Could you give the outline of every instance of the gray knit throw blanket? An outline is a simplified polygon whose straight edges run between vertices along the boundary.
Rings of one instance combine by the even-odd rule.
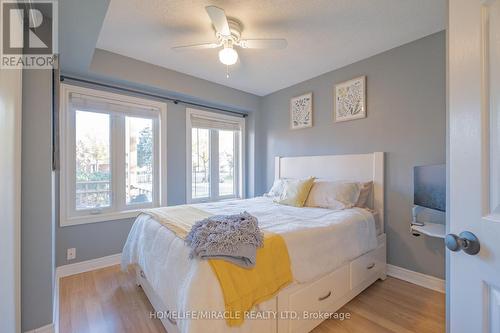
[[[186,237],[186,243],[191,247],[190,258],[199,257],[202,259],[222,259],[246,268],[251,268],[255,266],[256,258],[256,249],[263,246],[263,235],[258,226],[258,222],[256,218],[247,212],[233,215],[218,215],[212,216],[200,221],[196,222]]]

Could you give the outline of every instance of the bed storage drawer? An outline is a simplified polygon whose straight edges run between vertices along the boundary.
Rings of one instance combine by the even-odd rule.
[[[342,296],[349,291],[348,277],[349,273],[346,265],[345,265],[328,275],[316,281],[307,287],[290,295],[289,300],[290,310],[297,311],[300,315],[305,311],[320,311],[337,298]]]
[[[386,262],[385,258],[386,258],[385,244],[377,246],[378,248],[357,258],[350,263],[350,289],[353,289],[357,286],[361,284],[368,279],[372,278],[373,276],[380,275],[383,270],[385,270]]]
[[[319,324],[323,320],[319,319],[315,319],[320,312],[330,312],[333,306],[344,296],[349,292],[349,266],[348,264],[306,286],[297,287],[289,292],[280,294],[278,300],[278,308],[289,312],[293,315],[297,314],[297,318],[288,322],[285,329],[277,330],[280,332],[307,332]]]

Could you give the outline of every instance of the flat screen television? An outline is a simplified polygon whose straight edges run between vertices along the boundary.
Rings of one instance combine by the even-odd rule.
[[[414,168],[414,204],[419,206],[441,211],[446,211],[446,168],[444,163],[439,165],[418,166]]]

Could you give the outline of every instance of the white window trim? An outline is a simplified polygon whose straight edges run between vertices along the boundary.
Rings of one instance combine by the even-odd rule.
[[[73,193],[71,189],[72,184],[70,167],[75,163],[68,158],[73,155],[70,150],[74,149],[69,131],[71,122],[69,102],[71,93],[75,93],[108,100],[114,100],[121,104],[135,106],[139,105],[153,108],[160,111],[151,112],[151,118],[158,119],[158,138],[155,143],[155,154],[158,154],[159,160],[153,178],[158,180],[153,185],[157,199],[154,203],[146,206],[166,206],[167,202],[167,111],[166,104],[161,102],[99,90],[65,84],[61,84],[60,91],[60,118],[59,122],[60,140],[60,177],[59,196],[60,226],[67,226],[108,221],[126,218],[136,217],[139,213],[141,208],[147,207],[143,205],[132,207],[132,205],[116,207],[120,209],[95,215],[71,216],[69,207]],[[112,163],[113,177],[117,177],[115,166]],[[147,116],[147,111],[141,111],[142,116]],[[131,115],[139,116],[139,113],[132,113]],[[111,147],[111,155],[114,154],[112,145]]]
[[[195,115],[216,120],[236,122],[238,123],[241,129],[239,137],[239,146],[237,150],[239,160],[237,174],[238,172],[237,183],[237,192],[236,197],[231,195],[227,196],[219,196],[216,193],[217,201],[229,199],[244,199],[246,191],[244,178],[245,180],[245,139],[246,135],[245,128],[245,118],[241,117],[233,116],[212,112],[189,108],[187,108],[186,111],[186,202],[190,203],[211,202],[213,198],[212,188],[210,188],[211,196],[210,198],[192,198],[192,127],[191,116]],[[210,179],[215,179],[211,173]],[[215,171],[211,168],[210,173]],[[213,160],[212,155],[211,158]]]

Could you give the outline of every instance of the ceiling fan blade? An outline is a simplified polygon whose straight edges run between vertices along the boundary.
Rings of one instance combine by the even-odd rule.
[[[256,49],[283,49],[287,47],[287,40],[285,39],[247,39],[239,41],[239,46],[243,48]]]
[[[207,6],[205,8],[211,20],[213,25],[218,33],[225,36],[230,36],[231,34],[229,27],[229,26],[226,15],[224,10],[218,7],[214,6]]]
[[[172,50],[179,51],[192,50],[211,49],[216,48],[220,46],[220,44],[216,43],[201,43],[199,44],[195,44],[182,46],[178,46],[172,47]]]

